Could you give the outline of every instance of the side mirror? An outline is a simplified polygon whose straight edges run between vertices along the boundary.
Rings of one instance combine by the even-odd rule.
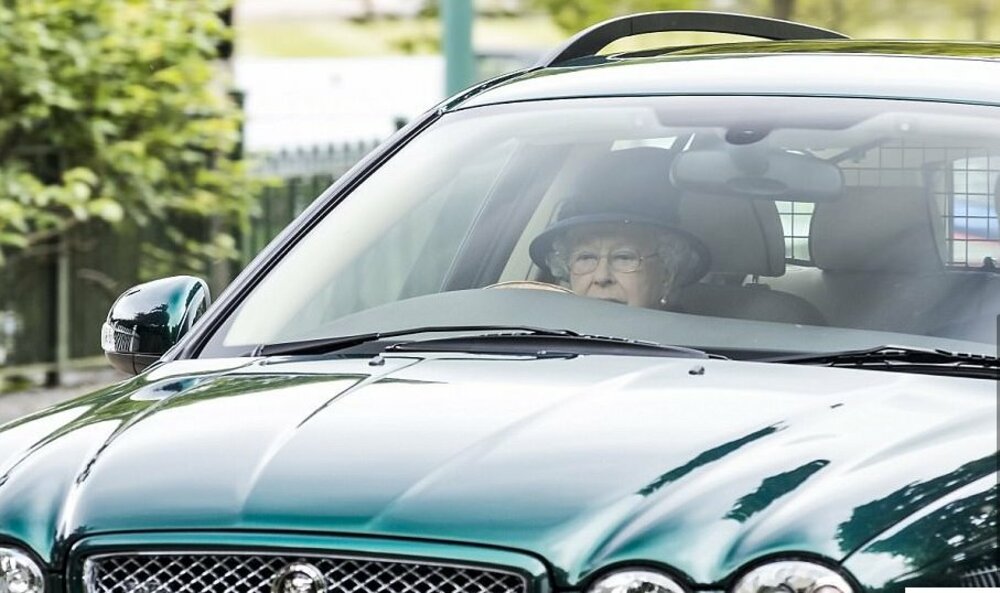
[[[102,347],[112,366],[129,374],[138,374],[154,363],[183,337],[206,310],[210,302],[210,294],[206,283],[200,279],[188,276],[176,276],[141,284],[126,291],[115,301],[102,328],[101,337]]]

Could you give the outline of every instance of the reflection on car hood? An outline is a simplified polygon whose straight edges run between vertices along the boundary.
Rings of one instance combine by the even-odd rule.
[[[192,361],[172,363],[138,379],[0,430],[0,533],[28,542],[45,557],[53,557],[69,539],[89,534],[142,530],[246,529],[414,537],[488,544],[528,551],[550,560],[563,584],[574,584],[598,566],[636,559],[658,559],[703,583],[717,582],[749,559],[784,550],[815,552],[838,560],[923,507],[996,471],[995,385],[988,381],[740,362],[598,356],[552,359],[450,355],[430,358],[388,356],[380,367],[361,360]]]

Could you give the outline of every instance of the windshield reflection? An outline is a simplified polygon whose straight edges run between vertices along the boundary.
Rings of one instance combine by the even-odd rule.
[[[996,216],[1000,190],[999,110],[986,107],[861,99],[765,97],[649,97],[565,100],[475,108],[447,115],[413,140],[357,188],[274,268],[206,349],[206,354],[245,353],[250,345],[335,336],[408,327],[435,325],[434,309],[449,307],[450,325],[482,323],[476,289],[513,281],[524,293],[540,283],[564,288],[568,294],[549,293],[567,304],[581,298],[618,306],[621,311],[574,306],[580,317],[560,320],[560,327],[582,331],[595,315],[605,316],[613,335],[707,349],[716,345],[699,339],[724,324],[733,348],[747,353],[777,351],[825,352],[893,343],[996,355],[994,321],[1000,312],[1000,229]],[[660,335],[630,333],[629,318],[647,313],[685,315],[684,325],[704,330]],[[488,320],[493,324],[528,324],[530,313],[509,308]],[[362,319],[403,320],[407,322],[364,325]],[[450,292],[468,295],[462,304],[444,296]]]

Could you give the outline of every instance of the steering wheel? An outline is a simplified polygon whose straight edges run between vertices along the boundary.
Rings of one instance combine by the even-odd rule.
[[[571,290],[562,286],[543,282],[528,280],[514,280],[495,283],[482,288],[485,290],[500,289],[517,289],[540,290],[571,294],[576,294]]]

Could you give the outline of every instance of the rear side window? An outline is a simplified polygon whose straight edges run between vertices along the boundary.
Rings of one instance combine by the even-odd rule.
[[[807,202],[776,201],[776,205],[783,228],[785,251],[785,257],[789,262],[807,264],[811,262],[809,250],[809,239],[810,225],[814,209],[814,204]]]
[[[1000,261],[1000,228],[998,224],[997,207],[1000,200],[1000,153],[987,153],[970,149],[961,157],[948,162],[939,191],[938,202],[940,204],[946,232],[947,254],[951,265],[978,267]]]
[[[952,268],[974,268],[994,266],[1000,259],[1000,227],[997,210],[1000,199],[1000,153],[971,143],[967,146],[954,146],[947,143],[897,142],[882,144],[843,158],[840,165],[847,188],[864,188],[870,192],[882,188],[888,191],[912,194],[914,201],[927,197],[935,222],[930,230],[938,237],[943,263]],[[812,261],[809,240],[814,204],[807,202],[778,201],[777,206],[783,229],[786,259],[792,263],[809,265]]]

